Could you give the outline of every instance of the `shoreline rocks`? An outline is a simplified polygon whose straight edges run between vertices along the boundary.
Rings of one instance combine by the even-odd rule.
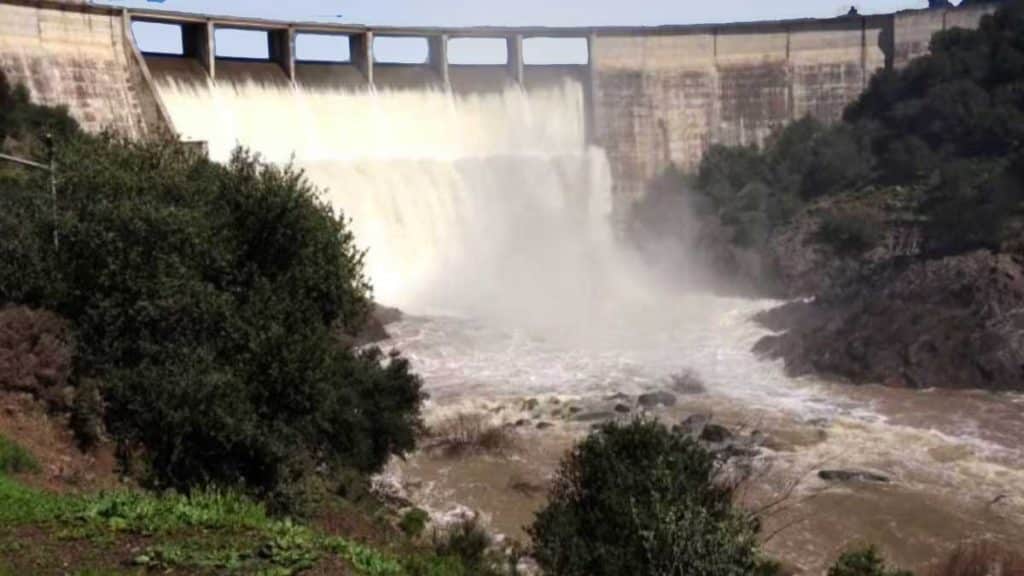
[[[978,251],[967,254],[896,264],[865,281],[812,301],[796,302],[756,315],[755,320],[780,334],[763,337],[753,349],[766,358],[782,358],[790,375],[820,374],[839,377],[855,383],[880,383],[895,387],[918,388],[972,388],[992,390],[1024,390],[1024,260],[1019,256]]]

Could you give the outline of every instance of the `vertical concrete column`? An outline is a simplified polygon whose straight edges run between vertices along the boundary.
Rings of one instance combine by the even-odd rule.
[[[510,76],[514,82],[521,86],[524,86],[524,67],[522,54],[523,42],[523,36],[518,34],[507,37],[507,65]]]
[[[216,57],[215,40],[215,27],[212,21],[201,23],[182,25],[182,33],[183,51],[186,56],[197,58],[211,79],[215,79],[215,61]]]
[[[436,72],[446,90],[450,86],[449,65],[447,52],[448,38],[448,34],[440,34],[442,35],[428,37],[429,59],[429,63]]]
[[[270,59],[278,63],[288,78],[290,82],[295,83],[296,78],[295,73],[295,31],[293,27],[280,30],[272,30],[268,32],[268,52]]]
[[[371,30],[361,34],[354,34],[350,36],[350,52],[351,60],[354,66],[361,71],[370,86],[374,85],[374,59],[373,52],[374,34]]]

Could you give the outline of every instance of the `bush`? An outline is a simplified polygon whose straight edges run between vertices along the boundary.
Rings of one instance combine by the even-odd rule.
[[[828,576],[914,576],[909,572],[888,568],[874,546],[868,546],[863,548],[855,549],[844,553],[828,571]]]
[[[493,540],[490,535],[476,520],[466,520],[449,527],[436,544],[436,551],[441,556],[459,558],[464,566],[473,574],[479,574],[484,570],[488,562],[487,554]]]
[[[54,224],[47,211],[23,212],[17,221],[0,219],[0,225],[16,227],[15,237],[36,240],[2,247],[17,265],[3,278],[2,297],[53,310],[70,321],[79,346],[75,364],[80,382],[92,382],[93,390],[80,390],[74,402],[74,423],[84,443],[95,440],[99,414],[124,453],[143,456],[153,485],[185,490],[210,484],[245,487],[254,494],[286,501],[296,497],[314,471],[355,470],[365,474],[378,470],[390,456],[412,450],[420,425],[421,384],[404,358],[375,349],[355,350],[336,335],[353,334],[364,325],[371,306],[371,288],[363,273],[363,257],[342,215],[336,215],[297,169],[269,165],[240,149],[226,165],[214,163],[176,142],[128,142],[115,137],[72,134],[57,145],[60,247],[56,252],[46,239]],[[19,275],[18,265],[41,261],[39,273]],[[25,197],[50,197],[47,188],[24,189]]]
[[[399,523],[399,527],[403,533],[412,538],[416,538],[421,535],[430,519],[429,513],[419,508],[414,508],[405,513],[402,517]]]
[[[485,415],[479,414],[460,413],[435,425],[431,431],[432,443],[429,447],[442,450],[446,455],[453,457],[471,453],[503,453],[512,448],[515,442],[508,428],[490,423]]]
[[[34,472],[39,471],[39,465],[35,458],[26,450],[21,446],[0,435],[0,474]]]
[[[557,473],[547,506],[539,512],[530,530],[535,558],[548,573],[555,576],[648,575],[749,575],[762,567],[757,544],[758,522],[733,508],[731,490],[715,483],[717,467],[714,457],[692,439],[653,421],[637,420],[625,425],[608,423],[595,430],[565,458]]]
[[[49,312],[32,310],[25,307],[7,307],[0,310],[0,390],[28,392],[39,398],[49,397],[52,389],[60,389],[67,385],[70,375],[74,346],[68,325],[64,320]]]

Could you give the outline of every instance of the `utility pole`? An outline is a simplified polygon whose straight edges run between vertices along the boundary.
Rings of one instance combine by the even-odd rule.
[[[8,162],[39,170],[45,171],[49,173],[49,183],[52,207],[53,229],[53,241],[55,252],[59,249],[59,237],[57,221],[57,197],[56,174],[56,160],[54,143],[52,134],[47,133],[44,137],[44,141],[46,145],[48,157],[48,165],[23,158],[0,153],[0,161]]]

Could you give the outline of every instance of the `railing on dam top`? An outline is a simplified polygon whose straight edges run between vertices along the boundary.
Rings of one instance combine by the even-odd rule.
[[[255,19],[229,18],[211,18],[174,13],[129,10],[127,14],[134,29],[137,22],[174,27],[180,35],[180,50],[176,55],[197,59],[212,79],[217,77],[217,64],[219,60],[255,59],[276,62],[291,82],[296,82],[298,68],[305,64],[332,64],[349,66],[358,70],[368,85],[376,84],[376,71],[383,68],[414,67],[430,70],[435,81],[446,86],[450,84],[452,69],[475,68],[503,69],[510,81],[523,84],[527,67],[562,66],[588,69],[591,60],[592,36],[587,29],[559,28],[473,28],[458,29],[371,27],[354,25],[313,23],[287,23]],[[266,50],[254,58],[240,58],[219,53],[217,46],[218,31],[228,30],[257,31],[265,34]],[[448,44],[462,40],[486,40],[504,44],[504,59],[500,62],[451,62]],[[564,62],[550,61],[528,62],[523,50],[531,42],[558,41],[576,40],[584,55],[575,54]],[[423,39],[426,45],[425,56],[422,61],[406,62],[381,58],[375,49],[379,44],[394,39]],[[341,41],[341,46],[333,42],[337,55],[321,47],[316,58],[304,59],[297,52],[298,40],[304,36],[330,37]],[[143,53],[149,56],[167,54],[141,46]],[[330,50],[331,42],[320,42]]]

